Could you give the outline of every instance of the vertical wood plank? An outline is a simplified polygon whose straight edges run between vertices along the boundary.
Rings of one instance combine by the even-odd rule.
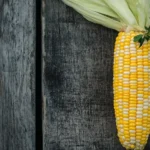
[[[113,96],[112,81],[113,77],[112,73],[113,61],[113,50],[115,38],[117,34],[116,32],[98,25],[92,24],[87,21],[80,15],[70,8],[66,6],[59,0],[43,0],[43,61],[43,118],[44,150],[125,150],[120,144],[117,136],[116,129],[113,105]],[[150,143],[146,149],[148,150],[150,146]]]
[[[34,93],[35,85],[35,24],[35,0],[0,0],[0,150],[35,150],[35,91]]]

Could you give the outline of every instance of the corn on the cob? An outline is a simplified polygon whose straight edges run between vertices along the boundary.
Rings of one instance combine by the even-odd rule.
[[[150,130],[150,96],[149,92],[150,84],[149,80],[150,70],[150,42],[145,42],[142,47],[139,48],[139,44],[138,44],[133,41],[133,37],[140,33],[131,31],[133,32],[128,32],[130,33],[120,32],[116,40],[114,56],[114,85],[113,83],[114,91],[114,105],[119,139],[123,146],[127,149],[143,149],[147,141]]]
[[[113,84],[114,90],[114,105],[119,139],[122,144],[126,149],[143,150],[147,141],[150,130],[150,83],[149,79],[150,75],[150,29],[150,25],[150,0],[91,0],[63,0],[66,4],[72,7],[84,16],[88,20],[105,26],[116,30],[120,32],[116,40],[114,56],[114,80]]]

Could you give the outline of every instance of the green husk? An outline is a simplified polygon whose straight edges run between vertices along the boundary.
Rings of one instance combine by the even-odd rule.
[[[150,25],[150,0],[63,0],[63,2],[73,8],[81,14],[88,20],[95,23],[100,24],[109,28],[116,29],[114,30],[121,31],[125,31],[127,32],[131,30],[141,31],[145,31],[145,26],[149,27]]]
[[[110,17],[112,17],[113,16],[108,17],[102,14],[97,12],[90,9],[88,8],[90,7],[86,7],[83,5],[81,5],[81,1],[83,1],[81,0],[80,1],[79,5],[77,2],[78,1],[80,0],[77,0],[68,0],[64,2],[66,3],[66,4],[73,7],[74,9],[83,15],[86,19],[95,23],[96,23],[106,26],[106,27],[114,29],[118,31],[122,29],[125,25],[122,23]],[[89,1],[91,0],[87,0]]]

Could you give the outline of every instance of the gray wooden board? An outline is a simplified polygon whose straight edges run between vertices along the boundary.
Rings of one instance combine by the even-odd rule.
[[[112,81],[113,77],[112,73],[113,61],[113,51],[114,43],[117,32],[98,25],[96,25],[87,21],[80,15],[72,9],[66,6],[59,0],[43,0],[43,10],[42,14],[43,28],[43,136],[43,144],[44,150],[122,150],[124,149],[120,144],[117,136],[116,129],[113,105],[113,96]],[[150,143],[146,149],[150,149]]]
[[[0,0],[0,150],[35,150],[35,93],[34,91],[35,87],[35,70],[35,9],[35,0]]]

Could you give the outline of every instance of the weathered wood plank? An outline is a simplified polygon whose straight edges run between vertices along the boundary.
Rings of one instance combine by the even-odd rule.
[[[0,150],[35,150],[35,91],[34,93],[35,85],[35,38],[35,0],[0,0]]]
[[[43,105],[43,116],[44,146],[44,150],[123,150],[123,148],[120,144],[117,137],[113,105],[112,79],[113,53],[113,47],[116,35],[116,32],[94,24],[90,23],[84,19],[77,13],[70,8],[65,6],[60,0],[48,0],[43,2],[43,76],[43,94],[44,98]],[[147,148],[147,150],[150,148],[150,144]]]

